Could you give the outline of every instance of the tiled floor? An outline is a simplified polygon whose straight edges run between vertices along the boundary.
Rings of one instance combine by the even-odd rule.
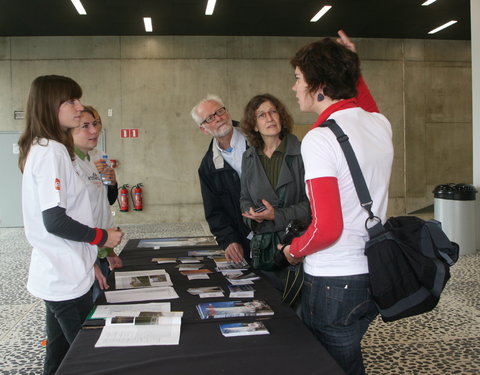
[[[480,252],[473,255],[462,256],[452,270],[452,277],[448,284],[436,309],[429,313],[392,323],[383,323],[379,318],[373,323],[363,341],[365,359],[368,375],[415,375],[480,374]],[[44,349],[40,344],[44,337],[44,303],[29,295],[25,288],[30,256],[30,248],[24,236],[22,228],[0,228],[0,272],[1,278],[0,311],[0,374],[42,374]],[[208,234],[208,228],[202,223],[190,224],[130,225],[121,226],[129,238],[183,236],[199,236]]]

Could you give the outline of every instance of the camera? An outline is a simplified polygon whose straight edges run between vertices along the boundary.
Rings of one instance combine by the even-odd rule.
[[[283,245],[282,250],[285,246],[290,245],[294,238],[299,236],[308,228],[308,224],[307,224],[293,218],[288,224],[286,228],[284,237],[281,243]],[[283,252],[284,251],[277,251],[274,256],[274,261],[278,268],[283,268],[289,265],[289,264]]]

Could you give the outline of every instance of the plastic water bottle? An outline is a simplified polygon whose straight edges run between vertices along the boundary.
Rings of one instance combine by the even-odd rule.
[[[106,161],[105,162],[105,168],[103,169],[111,168],[111,163],[108,157],[109,156],[105,154],[103,155],[102,156],[102,160]],[[112,183],[112,181],[110,180],[106,180],[104,175],[102,173],[101,175],[102,181],[104,185],[111,185]]]

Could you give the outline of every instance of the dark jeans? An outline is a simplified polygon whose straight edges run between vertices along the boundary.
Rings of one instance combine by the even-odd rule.
[[[72,343],[93,306],[92,299],[92,288],[84,295],[75,299],[63,301],[44,301],[46,306],[46,327],[47,339],[46,354],[44,366],[44,375],[54,375]]]
[[[360,343],[363,336],[367,330],[369,325],[378,313],[370,294],[368,274],[337,277],[316,277],[306,274],[302,294],[302,314],[304,322],[346,373],[348,375],[365,375]]]

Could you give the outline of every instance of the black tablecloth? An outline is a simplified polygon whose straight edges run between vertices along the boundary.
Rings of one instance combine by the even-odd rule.
[[[326,374],[331,375],[344,374],[331,357],[290,308],[281,303],[280,294],[264,279],[255,281],[255,299],[264,299],[276,313],[271,317],[258,317],[206,320],[201,320],[195,306],[201,302],[226,301],[228,297],[202,299],[188,293],[185,289],[214,285],[221,286],[227,297],[228,291],[226,279],[219,273],[210,274],[210,280],[188,280],[186,276],[181,275],[174,264],[156,264],[150,260],[154,257],[176,257],[186,255],[186,249],[142,249],[137,247],[139,240],[130,240],[122,251],[121,255],[124,265],[123,271],[163,268],[169,273],[175,289],[180,298],[171,300],[171,311],[183,311],[180,341],[179,345],[135,347],[120,347],[94,348],[102,329],[81,329],[59,369],[56,375],[81,374],[113,374],[117,375],[156,374],[180,375],[187,374],[209,375],[216,374],[242,375],[251,374]],[[218,328],[221,322],[262,320],[269,331],[269,335],[234,337],[224,337]],[[214,262],[206,259],[204,267],[214,271]],[[108,282],[114,289],[114,278],[112,274]],[[105,303],[104,298],[100,298],[100,304]]]

